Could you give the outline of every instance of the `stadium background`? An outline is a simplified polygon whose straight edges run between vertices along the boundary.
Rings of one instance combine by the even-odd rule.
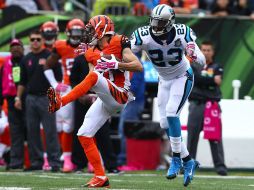
[[[211,39],[215,44],[218,53],[216,55],[215,59],[218,59],[223,67],[225,72],[222,87],[223,99],[231,99],[233,96],[232,80],[236,79],[241,80],[242,84],[240,91],[240,99],[247,95],[254,98],[254,87],[252,74],[254,71],[253,57],[254,59],[254,26],[253,21],[245,18],[234,17],[220,18],[206,17],[190,16],[186,17],[182,16],[178,16],[176,22],[179,23],[183,23],[191,27],[196,33],[198,37],[198,43],[204,39]],[[65,38],[64,32],[67,21],[73,17],[50,14],[44,15],[32,15],[26,18],[13,23],[8,24],[0,28],[0,52],[8,51],[10,39],[15,35],[16,37],[21,38],[24,43],[28,44],[27,34],[33,29],[39,26],[46,21],[53,20],[57,20],[61,32],[59,38]],[[148,24],[148,17],[122,16],[111,16],[115,23],[116,31],[124,34],[128,36],[138,27]]]

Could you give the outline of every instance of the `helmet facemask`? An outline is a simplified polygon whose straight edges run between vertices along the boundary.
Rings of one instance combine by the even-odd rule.
[[[67,34],[67,35],[69,39],[70,44],[75,47],[79,45],[83,36],[84,32],[84,30],[82,29],[72,29],[68,31]]]
[[[172,21],[170,20],[166,20],[159,18],[152,18],[151,16],[150,21],[150,26],[152,27],[152,31],[154,35],[158,36],[164,34],[168,32],[172,29],[173,25]]]
[[[57,31],[53,30],[47,30],[42,32],[42,36],[44,39],[44,43],[47,45],[52,45],[55,41],[57,38]]]
[[[152,11],[152,13],[150,19],[150,25],[152,29],[152,33],[156,36],[159,36],[169,32],[172,28],[174,23],[175,23],[175,15],[174,11],[171,7],[167,5],[161,4],[162,5],[157,5]]]
[[[96,32],[94,28],[91,24],[87,24],[85,28],[84,35],[83,34],[82,42],[87,44],[91,46],[93,46],[97,45],[97,43],[98,41]]]

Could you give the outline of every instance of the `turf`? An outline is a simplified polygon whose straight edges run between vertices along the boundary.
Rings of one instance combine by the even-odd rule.
[[[223,177],[215,175],[211,172],[198,172],[193,181],[187,188],[183,186],[183,176],[179,175],[176,179],[172,180],[167,180],[165,177],[165,171],[161,172],[149,171],[138,172],[126,173],[122,175],[109,175],[111,189],[116,190],[142,189],[147,190],[151,189],[154,190],[180,190],[184,189],[203,190],[241,190],[254,189],[254,175],[252,172],[244,173],[235,172],[226,177]],[[63,189],[68,190],[85,189],[87,188],[81,188],[81,185],[87,181],[93,176],[90,174],[85,174],[87,173],[79,174],[48,173],[42,172],[6,172],[0,170],[0,190],[4,189],[7,190],[21,189],[26,190],[53,189]]]

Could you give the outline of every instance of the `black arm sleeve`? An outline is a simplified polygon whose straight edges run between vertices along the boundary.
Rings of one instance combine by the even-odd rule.
[[[131,48],[131,44],[129,39],[127,38],[129,37],[127,37],[123,35],[122,34],[121,43],[122,49],[129,48]]]

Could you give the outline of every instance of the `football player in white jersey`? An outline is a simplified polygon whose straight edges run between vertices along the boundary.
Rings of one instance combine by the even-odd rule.
[[[190,158],[189,153],[184,142],[182,142],[180,121],[179,116],[184,104],[186,101],[192,89],[193,83],[193,74],[190,65],[191,62],[197,62],[204,66],[206,59],[195,42],[196,37],[191,28],[183,24],[175,24],[175,14],[173,9],[169,5],[161,4],[153,8],[150,19],[150,25],[139,28],[132,33],[131,42],[131,48],[134,53],[144,50],[147,54],[159,75],[158,98],[158,104],[160,116],[160,126],[165,129],[170,141],[173,153],[172,162],[168,170],[167,175],[167,179],[174,179],[177,175],[183,166],[184,172],[184,186],[187,186],[193,178],[195,170],[199,165],[199,163]]]

